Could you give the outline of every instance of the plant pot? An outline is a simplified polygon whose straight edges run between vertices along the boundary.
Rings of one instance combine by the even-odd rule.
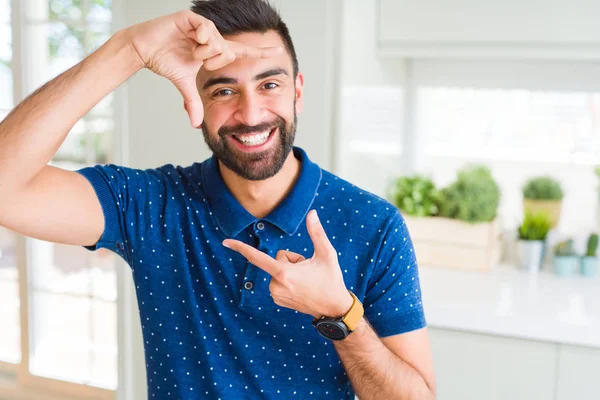
[[[553,268],[556,275],[563,276],[568,276],[573,275],[577,273],[580,265],[579,256],[554,256],[553,263]]]
[[[598,269],[599,260],[598,257],[591,257],[587,256],[581,258],[581,274],[585,276],[592,277],[597,275]]]
[[[544,247],[544,241],[522,240],[517,241],[517,251],[520,269],[531,273],[535,273],[539,271],[541,267]]]
[[[491,269],[499,262],[501,253],[501,243],[502,237],[499,218],[490,222],[472,223],[441,217],[417,217],[405,215],[404,217],[411,236],[419,264],[424,266],[457,269],[486,271]]]
[[[543,212],[547,213],[550,217],[552,222],[552,227],[556,227],[558,225],[560,218],[562,206],[562,200],[543,200],[523,199],[523,207],[525,212],[529,211],[533,213]]]

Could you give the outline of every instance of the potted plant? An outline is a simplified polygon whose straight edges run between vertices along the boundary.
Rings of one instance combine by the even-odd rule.
[[[535,213],[526,210],[524,219],[518,230],[518,235],[517,250],[519,261],[519,265],[521,269],[531,272],[537,272],[540,270],[544,253],[544,245],[547,235],[551,228],[551,218],[546,212],[542,211]]]
[[[588,238],[586,252],[585,256],[581,260],[581,271],[582,275],[587,276],[594,276],[597,274],[598,266],[598,259],[597,254],[599,237],[597,233],[592,233]]]
[[[402,210],[416,251],[418,260],[421,265],[437,267],[477,270],[488,270],[499,261],[501,252],[501,231],[497,213],[500,196],[500,191],[488,168],[480,165],[466,166],[458,172],[456,181],[447,187],[438,191],[427,178],[416,176],[410,179],[398,179],[390,197],[395,205]]]
[[[557,243],[554,248],[554,254],[553,265],[555,273],[560,276],[567,276],[572,275],[577,272],[579,264],[579,258],[575,252],[573,246],[573,239],[569,239]]]
[[[441,191],[440,215],[444,217],[460,220],[473,223],[493,221],[496,217],[500,198],[500,191],[488,168],[484,166],[474,165],[465,168],[458,172],[458,177],[456,181]]]
[[[437,215],[439,211],[440,195],[431,179],[422,175],[415,175],[410,177],[401,177],[396,180],[390,191],[390,197],[395,205],[403,212],[408,215],[420,217],[433,216]]]
[[[528,180],[523,188],[523,203],[524,211],[528,211],[535,214],[540,211],[544,211],[550,215],[553,227],[557,226],[560,219],[562,204],[564,193],[560,183],[555,179],[549,176],[540,176]]]

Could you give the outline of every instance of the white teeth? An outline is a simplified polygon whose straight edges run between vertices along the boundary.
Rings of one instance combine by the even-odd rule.
[[[255,146],[256,145],[260,145],[266,142],[269,136],[270,132],[271,131],[269,131],[258,134],[256,134],[248,136],[241,136],[235,135],[235,136],[238,140],[244,144],[249,145]]]

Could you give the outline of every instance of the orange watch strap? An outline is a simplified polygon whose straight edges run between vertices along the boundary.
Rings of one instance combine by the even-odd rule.
[[[363,317],[364,315],[364,309],[362,304],[358,298],[353,293],[349,291],[353,298],[353,303],[349,311],[343,316],[343,321],[346,325],[350,331],[354,331]]]

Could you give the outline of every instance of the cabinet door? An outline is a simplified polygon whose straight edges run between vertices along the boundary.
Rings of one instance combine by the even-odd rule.
[[[478,44],[510,46],[516,44],[523,46],[538,44],[542,45],[561,44],[592,44],[597,45],[600,40],[600,28],[596,17],[600,14],[600,5],[597,1],[583,0],[546,0],[542,3],[538,0],[502,1],[456,0],[445,2],[426,0],[379,0],[380,40],[384,42],[396,41],[401,43],[464,44],[471,45]]]
[[[595,349],[580,347],[561,345],[559,348],[559,362],[557,392],[556,400],[596,400],[600,399],[600,349]]]
[[[523,59],[600,59],[600,25],[597,20],[600,13],[600,2],[593,0],[517,0],[507,1],[455,0],[450,1],[420,0],[378,0],[378,35],[381,54],[388,57],[449,57]]]
[[[556,345],[524,340],[438,329],[430,329],[439,400],[456,400],[475,399],[498,400],[553,400],[556,370]]]

